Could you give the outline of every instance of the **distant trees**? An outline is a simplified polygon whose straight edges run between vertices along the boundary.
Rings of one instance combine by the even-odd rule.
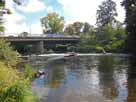
[[[83,23],[85,22],[75,22],[72,24],[70,24],[65,27],[64,32],[65,33],[71,35],[76,35],[81,36],[79,35],[89,34],[93,32],[94,32],[94,27],[88,23],[87,22]]]
[[[126,26],[128,37],[127,36],[126,49],[127,51],[132,53],[136,54],[136,47],[134,47],[136,44],[136,0],[123,0],[122,4],[125,8],[126,12],[126,21],[125,19],[126,23]]]
[[[64,30],[64,33],[68,35],[74,35],[75,30],[72,24],[69,24],[69,26],[68,24]]]
[[[126,37],[125,28],[122,23],[116,20],[117,13],[116,8],[116,3],[114,1],[110,0],[107,0],[103,1],[101,5],[100,5],[98,10],[97,11],[96,17],[97,19],[96,23],[97,27],[94,27],[88,24],[89,23],[84,23],[82,30],[81,41],[78,47],[78,50],[82,52],[115,52],[122,52],[124,48],[124,44]]]
[[[81,22],[74,22],[73,24],[69,24],[68,27],[67,25],[64,31],[66,34],[73,35],[80,35],[81,31],[82,33],[83,23]]]
[[[64,19],[61,15],[60,17],[57,13],[49,13],[49,14],[41,19],[41,23],[43,28],[43,33],[59,33],[63,32],[64,24]]]
[[[23,32],[18,35],[20,37],[28,37],[29,35],[29,33],[27,32]]]

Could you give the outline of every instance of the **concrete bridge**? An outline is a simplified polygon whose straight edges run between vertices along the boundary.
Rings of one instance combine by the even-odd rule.
[[[65,36],[61,37],[33,37],[27,36],[29,37],[0,37],[1,40],[2,38],[7,40],[8,41],[12,43],[10,44],[14,46],[17,45],[22,44],[26,45],[30,44],[34,46],[34,49],[32,49],[36,51],[34,52],[40,53],[44,53],[44,52],[46,48],[56,44],[72,44],[74,45],[78,43],[80,39],[80,37],[76,36],[69,36],[63,37]]]

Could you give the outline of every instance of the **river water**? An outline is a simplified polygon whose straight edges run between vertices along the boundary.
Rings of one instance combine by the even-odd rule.
[[[46,59],[47,57],[42,56],[34,60],[34,58],[31,59],[30,62],[35,69],[36,70],[43,70],[45,73],[45,75],[39,77],[34,79],[31,86],[32,91],[38,102],[136,102],[136,60],[133,58],[128,57],[124,56],[114,56],[110,55],[106,56],[97,56],[93,55],[93,56],[89,55],[91,56],[83,56],[60,58],[62,57],[56,57],[50,58],[53,60]]]

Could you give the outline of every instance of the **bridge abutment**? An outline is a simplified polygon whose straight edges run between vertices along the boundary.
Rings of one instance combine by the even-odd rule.
[[[45,53],[44,52],[44,41],[40,41],[36,43],[38,44],[34,45],[37,47],[35,49],[36,53],[41,54]]]

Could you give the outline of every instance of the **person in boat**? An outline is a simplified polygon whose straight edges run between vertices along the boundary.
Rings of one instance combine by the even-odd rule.
[[[39,70],[35,73],[35,77],[39,77],[45,75],[45,72],[41,70]]]

